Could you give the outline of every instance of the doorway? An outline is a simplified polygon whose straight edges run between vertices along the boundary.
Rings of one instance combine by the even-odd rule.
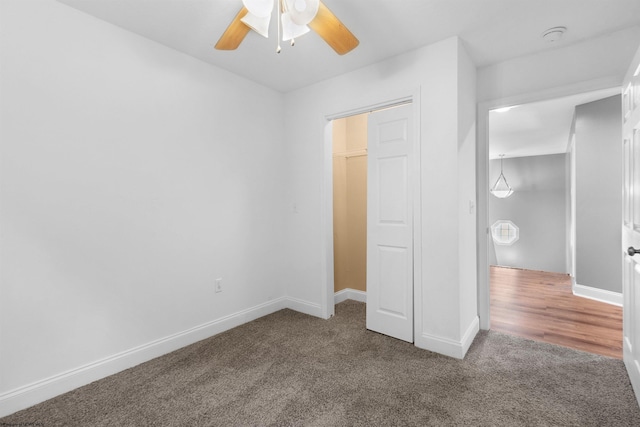
[[[603,354],[620,353],[621,315],[619,308],[603,302],[616,304],[622,295],[617,290],[619,278],[618,242],[599,238],[596,244],[586,243],[602,230],[608,235],[615,235],[619,227],[621,201],[605,199],[599,186],[608,184],[612,193],[619,193],[620,183],[613,178],[618,171],[619,88],[612,88],[494,109],[488,112],[488,187],[493,187],[497,177],[506,178],[513,192],[489,192],[487,203],[487,267],[491,272],[489,309],[493,315],[492,329]],[[610,129],[609,133],[593,135],[599,129]],[[593,211],[598,212],[597,220],[591,217]],[[603,141],[609,141],[610,147],[603,147]],[[600,350],[597,345],[608,342]],[[576,149],[580,155],[576,164]]]
[[[367,302],[367,329],[413,343],[414,233],[414,185],[418,169],[415,131],[413,126],[415,110],[410,103],[403,103],[335,119],[331,125],[332,159],[333,277],[332,287],[335,303],[349,298]]]
[[[489,114],[491,110],[512,106],[542,101],[607,89],[619,88],[615,82],[593,80],[574,85],[563,86],[549,90],[482,102],[478,103],[477,142],[477,174],[476,178],[477,188],[477,220],[478,276],[478,309],[480,329],[489,330],[491,325],[490,304],[489,269],[489,241],[491,237],[490,225],[488,215],[489,211],[488,204],[490,194],[489,190],[493,182],[489,176]]]

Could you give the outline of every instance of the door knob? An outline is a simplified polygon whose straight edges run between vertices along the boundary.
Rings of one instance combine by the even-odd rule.
[[[636,249],[632,246],[630,246],[627,251],[628,255],[630,256],[634,256],[636,254],[640,253],[640,250]]]

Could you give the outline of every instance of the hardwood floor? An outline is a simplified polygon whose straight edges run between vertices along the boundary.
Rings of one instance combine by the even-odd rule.
[[[491,266],[490,286],[491,302],[491,329],[497,331],[516,335],[531,339],[555,344],[616,358],[622,359],[622,308],[608,304],[572,295],[570,276],[564,274]]]

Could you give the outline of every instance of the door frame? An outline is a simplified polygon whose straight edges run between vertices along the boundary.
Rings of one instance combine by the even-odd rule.
[[[489,232],[490,228],[489,219],[489,131],[489,111],[494,109],[511,106],[554,99],[599,90],[617,88],[622,84],[616,77],[598,79],[507,97],[487,101],[479,102],[477,108],[476,180],[477,184],[477,253],[478,313],[480,320],[480,330],[490,330],[490,288],[488,255],[490,247]]]
[[[421,160],[420,143],[421,139],[420,128],[420,87],[411,92],[398,94],[394,97],[385,98],[366,105],[324,115],[324,133],[322,185],[322,225],[323,231],[321,269],[323,273],[322,282],[321,314],[326,320],[335,314],[334,293],[333,191],[333,145],[332,124],[333,120],[371,112],[405,104],[412,104],[414,157],[412,160],[414,173],[412,177],[413,183],[413,292],[414,318],[414,334],[422,319],[421,312],[421,287],[417,285],[421,282],[421,252],[420,248],[421,224],[421,172],[420,168]]]

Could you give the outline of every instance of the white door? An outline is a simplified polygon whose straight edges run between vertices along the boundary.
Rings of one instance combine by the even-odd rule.
[[[634,249],[640,249],[640,50],[639,50],[623,85],[623,191],[622,249],[624,254],[623,269],[623,348],[624,360],[634,391],[640,404],[640,252],[636,255]]]
[[[406,341],[413,342],[413,219],[412,188],[412,155],[413,150],[412,105],[405,105],[369,114],[368,123],[367,259],[367,299],[366,324],[368,329]]]

